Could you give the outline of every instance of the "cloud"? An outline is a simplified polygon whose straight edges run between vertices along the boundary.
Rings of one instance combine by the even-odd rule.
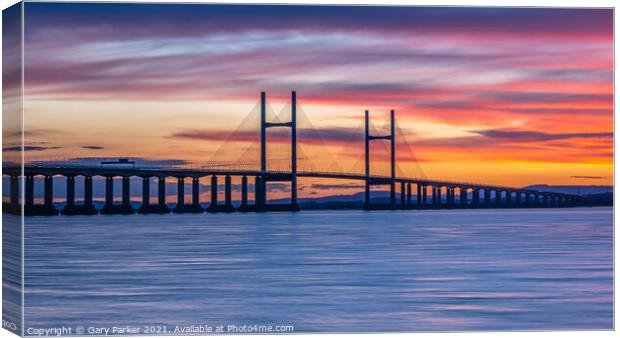
[[[332,128],[313,129],[307,128],[298,128],[297,134],[298,142],[306,144],[319,144],[323,143],[328,144],[358,141],[363,142],[363,130],[359,130],[354,128],[341,128],[336,127]],[[234,132],[224,131],[216,129],[187,129],[168,135],[172,138],[179,138],[206,141],[220,141],[225,140],[228,142],[258,142],[260,135],[258,130],[239,130]],[[290,131],[285,128],[279,128],[268,131],[269,142],[280,143],[290,143]]]
[[[95,150],[99,150],[104,149],[106,148],[102,146],[88,145],[83,145],[85,146],[81,146],[81,148],[86,149]]]
[[[56,161],[52,160],[48,161],[40,161],[34,162],[31,164],[42,165],[69,165],[92,166],[99,166],[102,161],[115,161],[119,158],[89,157],[77,157],[61,161]],[[165,159],[165,160],[145,158],[136,157],[128,158],[128,159],[135,162],[136,167],[172,167],[188,165],[190,162],[178,159]]]
[[[518,102],[556,103],[572,103],[595,102],[613,102],[613,94],[568,93],[560,92],[534,92],[512,91],[499,92],[498,90],[493,92],[483,92],[479,94],[480,97],[492,99],[492,101],[513,103]]]
[[[29,19],[38,24],[26,38],[31,39],[43,38],[54,32],[57,36],[58,29],[79,26],[90,28],[80,33],[87,38],[100,37],[143,37],[154,33],[164,36],[190,36],[203,35],[207,32],[235,32],[253,30],[277,30],[288,29],[294,31],[306,30],[327,32],[345,30],[351,31],[376,30],[382,33],[423,33],[428,31],[457,32],[463,35],[478,34],[487,36],[525,34],[534,38],[551,35],[559,37],[590,36],[612,38],[613,11],[609,9],[518,8],[454,8],[391,6],[312,6],[252,5],[154,4],[69,4],[35,3],[30,5],[26,14]],[[135,22],[135,17],[140,17],[140,22]]]
[[[613,138],[613,132],[589,133],[548,133],[536,131],[510,130],[493,129],[488,130],[478,131],[474,132],[486,137],[513,142],[528,142],[545,141],[578,138]]]
[[[363,188],[363,185],[355,184],[312,184],[309,188],[320,190],[342,189],[359,189]]]
[[[602,176],[586,176],[581,175],[577,176],[571,176],[571,178],[586,179],[603,179],[606,177]]]
[[[613,116],[613,108],[569,108],[561,107],[557,108],[539,107],[534,107],[532,108],[513,108],[506,110],[508,111],[517,113],[532,114],[534,115],[539,114],[557,114],[561,115],[564,114],[576,116],[592,115]]]
[[[28,145],[23,147],[23,151],[43,151],[48,150],[61,149],[61,147],[56,147],[36,146],[32,146]],[[22,147],[20,146],[11,146],[9,147],[5,147],[4,146],[3,151],[10,152],[15,152],[22,151]]]

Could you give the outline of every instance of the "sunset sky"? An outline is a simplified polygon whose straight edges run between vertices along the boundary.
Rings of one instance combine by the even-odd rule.
[[[258,141],[258,104],[260,91],[266,91],[270,105],[286,121],[290,91],[297,90],[300,107],[315,131],[300,131],[301,167],[360,171],[363,167],[363,113],[367,108],[377,129],[387,123],[389,110],[395,108],[401,133],[398,143],[399,174],[517,186],[535,184],[600,185],[613,183],[613,16],[611,9],[554,9],[375,7],[345,7],[128,4],[73,4],[25,3],[25,95],[26,161],[74,160],[83,158],[138,157],[151,162],[166,161],[194,166],[207,165],[219,148],[218,161],[258,163],[258,152],[245,150],[253,134]],[[278,148],[287,149],[286,133],[270,133],[272,167],[283,166]],[[380,146],[373,148],[374,172],[388,174]],[[232,131],[237,130],[224,148],[221,143]],[[347,192],[341,186],[325,192]],[[302,128],[311,126],[304,120]]]

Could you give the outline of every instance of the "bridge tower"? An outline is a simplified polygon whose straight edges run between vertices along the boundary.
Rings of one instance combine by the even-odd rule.
[[[257,192],[256,205],[257,211],[299,211],[297,196],[297,120],[296,107],[297,109],[296,91],[292,91],[291,96],[291,120],[288,122],[266,122],[266,93],[261,91],[261,175],[259,181],[260,188],[256,187]],[[266,150],[267,140],[266,129],[274,127],[284,127],[291,128],[291,170],[290,174],[284,173],[267,173],[267,157]],[[281,204],[267,205],[267,182],[291,182],[291,187],[290,204]]]
[[[390,110],[390,135],[370,135],[369,124],[369,112],[367,109],[365,112],[365,190],[365,197],[364,210],[380,209],[384,209],[387,207],[390,209],[396,209],[396,203],[395,186],[396,182],[395,178],[396,174],[395,147],[395,114],[394,110]],[[370,179],[370,142],[374,140],[389,140],[390,142],[391,155],[390,178],[388,179]],[[372,205],[370,197],[370,189],[371,185],[385,185],[390,184],[390,200],[387,206]]]

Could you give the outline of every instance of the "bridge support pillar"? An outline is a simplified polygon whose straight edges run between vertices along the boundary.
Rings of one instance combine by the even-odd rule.
[[[217,176],[213,175],[211,178],[211,202],[208,208],[207,207],[207,212],[231,212],[236,211],[232,205],[231,188],[232,190],[231,179],[230,175],[225,177],[225,188],[224,186],[225,199],[224,204],[218,204],[218,183]],[[261,196],[263,194],[257,194]],[[262,181],[261,184],[262,187]]]
[[[66,202],[64,207],[61,211],[61,214],[68,215],[83,214],[83,212],[87,208],[83,205],[79,206],[75,204],[75,176],[70,175],[66,177],[67,181],[66,182]]]
[[[105,180],[105,206],[109,206],[113,205],[114,188],[113,181],[113,177],[106,177]]]
[[[216,206],[218,203],[218,180],[216,175],[213,175],[211,178],[211,205],[212,205]]]
[[[239,207],[237,210],[241,212],[244,212],[249,211],[248,204],[248,181],[247,176],[242,176],[241,183],[241,202]]]
[[[158,205],[161,207],[166,207],[166,189],[165,178],[163,177],[159,177],[158,180]]]
[[[185,200],[184,181],[184,177],[178,177],[177,180],[177,208],[183,208],[183,207],[185,203],[184,198]]]
[[[436,195],[437,193],[436,200],[436,206],[437,208],[441,208],[442,204],[442,188],[440,187],[436,187]]]
[[[478,208],[480,203],[480,189],[476,188],[474,190],[473,188],[472,204],[474,208]]]
[[[234,211],[234,209],[232,205],[232,189],[231,176],[227,175],[225,178],[225,203],[224,207],[226,208],[228,212]]]
[[[8,203],[3,203],[3,211],[8,213],[17,215],[21,215],[20,199],[19,186],[19,181],[20,175],[10,175],[9,182],[10,198]]]
[[[460,191],[460,196],[459,207],[463,208],[467,207],[467,202],[468,198],[467,193],[467,188],[460,187],[459,189]]]
[[[254,191],[255,199],[255,211],[261,212],[265,210],[264,194],[262,192],[263,189],[262,178],[261,176],[255,176],[255,193]]]
[[[25,179],[25,201],[24,214],[27,215],[34,214],[35,209],[36,209],[34,205],[34,177],[30,175],[28,175]]]
[[[66,206],[73,207],[75,204],[75,177],[73,176],[67,176],[66,179],[67,179],[66,186],[67,191],[66,192]]]
[[[158,201],[157,205],[151,205],[150,200],[150,177],[146,176],[142,178],[142,204],[139,209],[138,213],[146,214],[147,213],[168,213],[169,209],[165,205],[165,182],[164,178],[159,178],[158,183]]]
[[[93,180],[92,176],[85,176],[84,181],[84,205],[87,207],[93,207]]]
[[[20,198],[19,187],[19,183],[20,175],[10,175],[9,180],[9,203],[3,203],[3,212],[17,215],[21,215]]]
[[[184,177],[177,177],[177,204],[173,211],[175,213],[199,213],[204,212],[200,205],[199,196],[199,177],[192,177],[192,204],[185,204],[185,184]]]
[[[98,213],[97,209],[93,206],[92,201],[92,177],[88,176],[85,176],[84,183],[84,205],[77,205],[75,202],[75,176],[67,176],[67,201],[64,208],[61,210],[61,214],[66,215],[93,215]]]
[[[416,203],[418,208],[421,208],[422,206],[422,186],[420,183],[416,183]]]
[[[25,183],[25,203],[26,207],[34,205],[34,177],[32,176],[26,176]]]
[[[54,206],[53,205],[53,177],[51,176],[45,176],[44,181],[44,205],[48,207]]]
[[[500,190],[495,190],[495,207],[499,207],[501,206],[502,196],[501,197],[502,191]]]
[[[217,212],[218,210],[218,180],[216,175],[212,175],[211,178],[211,199],[210,204],[207,210],[209,212]]]
[[[435,186],[431,186],[431,204],[433,208],[436,207],[437,201],[437,188]]]
[[[146,176],[142,178],[142,206],[147,208],[150,204],[150,178]]]
[[[11,175],[10,178],[10,204],[12,208],[19,208],[19,176],[17,175]],[[18,209],[13,209],[16,210]]]
[[[422,207],[424,208],[428,207],[428,186],[426,185],[422,185]]]
[[[456,187],[452,187],[451,190],[451,206],[454,207],[456,203],[456,199],[455,195],[456,191]]]
[[[137,212],[144,214],[155,213],[160,214],[169,213],[170,209],[166,205],[166,188],[165,177],[158,177],[158,201],[156,205],[150,204],[150,177],[143,177],[142,204]]]
[[[99,211],[94,207],[93,202],[93,177],[91,176],[85,176],[84,181],[84,214],[89,214],[91,215],[98,214]]]
[[[129,206],[130,204],[130,178],[126,176],[125,175],[122,179],[122,205],[125,206]]]
[[[406,203],[408,207],[411,207],[412,203],[412,188],[411,183],[407,183],[407,199]]]
[[[400,182],[400,199],[401,209],[404,209],[406,204],[406,183],[404,182]]]
[[[199,178],[197,177],[193,177],[192,180],[192,208],[196,209],[200,209],[200,187]]]
[[[129,177],[122,177],[122,202],[119,206],[114,204],[114,179],[111,175],[106,178],[106,199],[104,207],[100,211],[101,214],[131,214],[135,213],[129,202]]]
[[[58,211],[53,204],[53,177],[48,175],[44,176],[44,202],[41,206],[34,203],[34,176],[26,176],[25,199],[25,204],[24,215],[58,215]],[[21,213],[21,210],[18,211]]]
[[[489,208],[490,206],[490,190],[487,188],[485,188],[484,191],[484,204],[485,208]]]

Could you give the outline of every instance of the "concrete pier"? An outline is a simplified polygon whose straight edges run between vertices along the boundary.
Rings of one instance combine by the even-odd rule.
[[[205,210],[200,206],[199,193],[199,178],[195,177],[192,178],[192,204],[185,204],[185,177],[177,177],[177,203],[175,207],[172,211],[174,213],[201,213]]]
[[[480,189],[476,188],[474,189],[473,190],[472,203],[472,207],[477,208],[480,206]]]
[[[61,211],[61,214],[66,215],[94,215],[98,214],[98,210],[94,207],[93,202],[93,197],[92,176],[84,176],[84,204],[77,204],[75,201],[75,176],[67,176],[67,193],[66,191],[67,200],[65,206]]]
[[[122,179],[122,200],[121,204],[114,204],[114,190],[113,186],[114,182],[114,178],[111,176],[106,176],[106,198],[104,207],[101,209],[100,213],[106,215],[121,214],[125,215],[130,214],[134,214],[135,210],[131,206],[129,196],[130,192],[129,189],[129,177],[123,176]]]
[[[411,183],[407,183],[407,193],[406,191],[407,198],[406,196],[407,200],[406,203],[408,207],[411,207],[412,205],[412,187]]]
[[[231,201],[231,180],[230,176],[225,176],[225,199],[224,204],[219,204],[218,199],[218,180],[216,175],[211,176],[211,202],[209,206],[206,211],[211,213],[222,212],[230,213],[235,211]]]
[[[26,176],[25,189],[26,194],[25,199],[24,214],[29,216],[34,215],[52,216],[60,214],[53,204],[53,177],[49,175],[44,175],[44,200],[43,204],[36,204],[34,201],[34,176]],[[20,214],[22,210],[18,210]]]
[[[241,201],[240,205],[236,211],[245,212],[249,211],[248,196],[248,180],[247,176],[242,176],[241,183]]]
[[[10,194],[8,202],[3,202],[3,211],[10,214],[21,215],[20,195],[19,188],[20,180],[20,176],[16,175],[10,175],[9,182],[9,186]]]
[[[485,208],[489,208],[491,205],[491,191],[488,189],[484,189],[484,204]]]
[[[157,185],[157,204],[150,204],[150,177],[143,177],[142,183],[144,188],[142,190],[143,194],[142,199],[142,203],[139,209],[138,208],[138,213],[143,214],[165,214],[170,213],[170,209],[166,206],[166,185],[164,177],[158,177],[157,180],[158,184]]]
[[[418,208],[421,208],[422,206],[422,185],[419,183],[417,183],[416,186],[416,204]]]

